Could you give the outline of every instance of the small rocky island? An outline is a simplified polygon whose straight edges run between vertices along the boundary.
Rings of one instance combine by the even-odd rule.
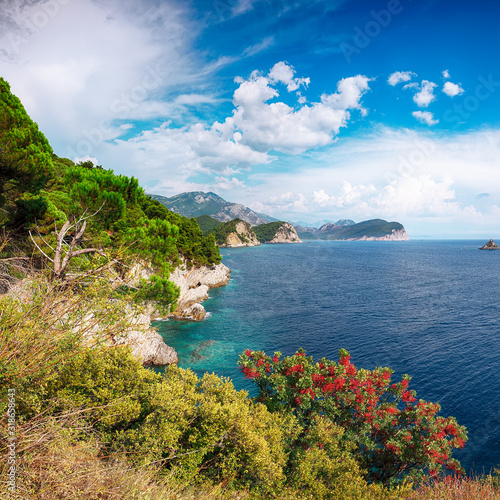
[[[482,250],[495,250],[500,249],[500,248],[491,238],[489,242],[488,242],[483,246],[478,249]]]

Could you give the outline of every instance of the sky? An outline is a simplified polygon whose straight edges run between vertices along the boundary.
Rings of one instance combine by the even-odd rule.
[[[0,72],[50,141],[57,155],[75,160],[89,159],[116,173],[136,177],[148,193],[170,196],[187,191],[212,191],[226,199],[280,219],[314,224],[346,218],[359,221],[376,218],[402,222],[411,238],[500,238],[500,76],[498,24],[500,4],[493,0],[484,0],[479,7],[469,0],[184,0],[0,0]]]

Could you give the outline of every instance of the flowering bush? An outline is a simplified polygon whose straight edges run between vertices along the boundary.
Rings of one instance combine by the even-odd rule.
[[[344,429],[343,439],[355,445],[354,452],[369,482],[380,482],[386,484],[395,484],[405,479],[413,481],[422,479],[425,475],[436,477],[445,467],[457,474],[464,473],[459,462],[451,457],[452,449],[463,447],[467,438],[465,426],[459,426],[453,417],[444,418],[438,415],[440,404],[416,400],[416,392],[409,389],[410,376],[404,375],[400,381],[393,383],[391,379],[393,371],[389,368],[376,368],[372,371],[357,368],[351,363],[349,353],[342,348],[339,352],[339,362],[334,362],[323,358],[316,364],[301,348],[292,356],[280,359],[282,353],[276,352],[272,358],[260,351],[247,350],[240,356],[238,364],[245,376],[255,382],[259,389],[257,400],[265,404],[270,411],[290,411],[296,416],[303,430],[302,435],[296,439],[306,446],[308,432],[320,417]],[[320,449],[323,443],[315,443]]]

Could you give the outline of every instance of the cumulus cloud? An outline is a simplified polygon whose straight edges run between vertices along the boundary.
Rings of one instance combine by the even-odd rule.
[[[470,215],[476,211],[470,206],[462,209],[457,201],[451,176],[445,176],[440,179],[433,178],[429,175],[404,176],[377,188],[373,185],[358,184],[353,185],[345,180],[339,193],[330,195],[323,190],[315,191],[313,195],[313,201],[321,207],[348,208],[355,208],[358,213],[362,212],[365,216],[382,216],[403,219],[407,216],[418,216],[422,217],[433,216],[454,216],[466,212]]]
[[[321,207],[331,207],[342,208],[356,205],[365,206],[365,202],[363,200],[372,193],[376,192],[375,186],[371,185],[353,185],[347,181],[343,181],[342,188],[340,194],[336,196],[334,195],[328,195],[323,189],[313,192],[313,201]]]
[[[293,68],[283,63],[274,66],[269,75],[265,76],[257,72],[253,72],[248,79],[238,78],[234,81],[240,84],[233,96],[234,111],[232,116],[227,118],[225,124],[241,132],[241,142],[257,151],[266,152],[273,150],[285,153],[297,154],[312,148],[329,144],[342,128],[346,126],[350,118],[350,110],[357,109],[364,115],[368,112],[362,107],[361,98],[365,92],[369,90],[369,78],[361,75],[342,79],[337,86],[337,93],[321,95],[321,102],[316,102],[309,105],[303,104],[293,108],[283,102],[268,102],[280,96],[274,85],[279,81],[293,88],[308,79],[295,79]],[[299,102],[303,102],[302,96],[298,96]]]
[[[305,196],[301,193],[296,194],[291,192],[287,192],[277,196],[272,196],[269,201],[270,204],[283,211],[296,212],[302,213],[307,211],[307,200]]]
[[[271,82],[276,83],[280,82],[287,86],[287,90],[290,92],[298,89],[302,85],[306,87],[310,82],[310,78],[294,78],[295,71],[293,67],[284,62],[277,62],[270,71],[268,76]]]
[[[450,97],[454,97],[463,93],[464,89],[458,84],[453,83],[449,81],[446,81],[443,87],[443,92]]]
[[[427,107],[431,102],[435,100],[434,90],[437,86],[435,83],[425,80],[424,79],[419,87],[420,90],[414,95],[413,99],[416,104],[420,107]]]
[[[411,77],[418,76],[414,73],[410,71],[396,71],[390,75],[387,81],[389,85],[394,86],[396,86],[398,83],[410,81],[413,78]]]
[[[416,111],[411,114],[417,119],[417,120],[430,126],[434,125],[440,122],[438,121],[440,120],[435,120],[433,116],[433,113],[426,111]]]
[[[241,188],[245,187],[245,183],[239,180],[235,177],[229,178],[218,176],[215,180],[213,187],[216,191],[217,189],[224,190],[232,190],[237,188]]]
[[[444,70],[442,73],[444,79],[448,79],[450,78],[450,74],[448,70]]]

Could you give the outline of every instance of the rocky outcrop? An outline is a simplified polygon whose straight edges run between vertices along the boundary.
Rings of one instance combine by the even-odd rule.
[[[478,249],[482,250],[495,250],[500,249],[500,248],[491,238],[489,242],[488,242],[483,246]]]
[[[86,345],[93,346],[97,343],[102,343],[110,347],[122,345],[126,345],[130,347],[132,354],[146,366],[162,366],[179,362],[177,355],[173,348],[165,344],[162,337],[151,325],[152,318],[157,314],[153,307],[149,306],[140,308],[120,299],[112,299],[103,304],[106,308],[105,312],[95,309],[95,305],[88,305],[92,309],[85,308],[85,300],[79,305],[84,309],[79,309],[81,316],[71,313],[71,303],[68,311],[68,301],[75,300],[71,298],[65,298],[52,305],[52,314],[62,322],[69,331],[81,334]],[[33,298],[33,280],[28,278],[19,282],[9,290],[9,295],[22,302],[31,302]],[[108,317],[111,311],[120,311],[120,318],[110,327]]]
[[[215,288],[225,285],[229,281],[230,275],[230,270],[223,263],[212,266],[208,266],[196,267],[189,269],[184,265],[177,268],[171,273],[170,280],[174,282],[180,289],[180,297],[178,300],[176,309],[171,314],[174,318],[200,320],[207,316],[204,307],[199,303],[208,298],[208,292],[210,288]]]
[[[131,327],[123,330],[112,339],[112,345],[118,345],[125,344],[131,347],[133,355],[139,359],[144,366],[162,366],[178,363],[178,358],[175,349],[167,345],[159,333],[151,326],[151,322],[155,315],[155,311],[151,309],[142,313],[135,311],[129,311]]]
[[[296,226],[295,227],[300,238],[305,239],[336,240],[357,241],[405,241],[409,239],[405,229],[403,225],[397,222],[388,222],[382,219],[374,219],[355,223],[350,220],[340,220],[335,223],[325,223],[320,228]]]
[[[255,234],[251,228],[250,224],[241,220],[235,223],[234,230],[228,233],[225,239],[225,243],[220,244],[221,247],[243,247],[256,246],[261,245]]]
[[[302,243],[302,241],[299,237],[294,227],[290,223],[284,222],[279,228],[275,234],[273,238],[269,243]]]
[[[391,233],[387,234],[383,236],[375,237],[364,236],[356,238],[349,238],[345,240],[350,241],[408,241],[409,238],[404,228],[398,230],[392,229]]]

